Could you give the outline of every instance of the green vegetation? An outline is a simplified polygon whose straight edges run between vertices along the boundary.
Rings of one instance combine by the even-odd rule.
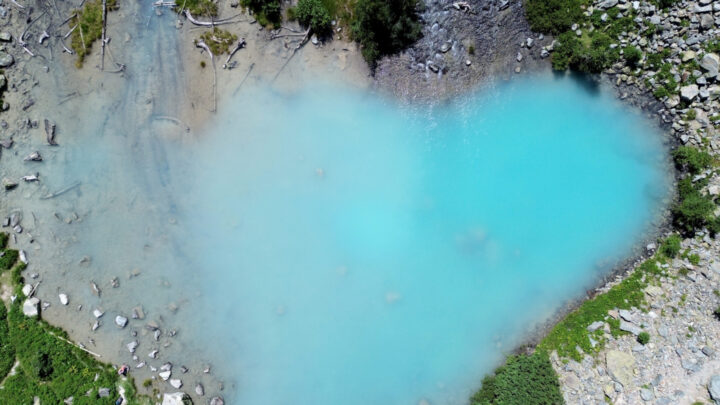
[[[92,44],[102,36],[102,0],[93,0],[86,2],[82,10],[75,10],[75,16],[70,22],[71,26],[77,24],[77,28],[72,32],[71,41],[71,47],[77,55],[76,65],[78,68],[82,67],[85,57],[89,54]],[[116,0],[106,0],[106,6],[108,12],[116,10],[118,8]]]
[[[421,25],[418,20],[418,8],[421,3],[416,0],[358,0],[355,6],[355,17],[352,26],[352,31],[354,38],[362,47],[362,53],[367,62],[374,68],[381,57],[396,53],[421,38]]]
[[[279,26],[281,19],[281,4],[279,0],[241,0],[241,5],[252,10],[259,24],[266,26],[270,25],[275,26]]]
[[[328,35],[331,31],[331,19],[330,12],[321,0],[299,0],[298,4],[294,12],[294,14],[302,25],[309,27],[311,31],[319,35]]]
[[[546,405],[564,404],[557,376],[551,365],[547,352],[537,351],[531,355],[514,355],[509,357],[504,365],[495,370],[494,374],[484,378],[481,389],[471,397],[471,405],[525,405],[529,404]]]
[[[193,16],[200,16],[215,17],[218,15],[218,11],[217,4],[211,0],[183,0],[183,3],[177,3],[184,7],[182,9],[178,9],[178,12],[182,12],[184,8],[189,11]]]
[[[640,344],[645,345],[650,342],[650,336],[648,332],[642,332],[637,336],[637,340]]]
[[[218,55],[228,53],[231,45],[237,40],[237,36],[227,31],[214,27],[212,31],[207,31],[202,34],[200,38],[206,43],[214,55]]]
[[[718,225],[720,225],[717,218],[713,218],[712,214],[716,206],[710,197],[702,194],[700,190],[706,185],[707,180],[700,180],[693,183],[691,178],[685,177],[678,182],[678,200],[671,208],[672,218],[674,226],[685,235],[693,235],[696,230],[708,225],[710,232],[714,234],[719,230]]]
[[[681,239],[679,235],[673,234],[667,238],[660,248],[660,252],[664,255],[669,258],[675,258],[680,251],[681,247]]]
[[[23,282],[22,271],[26,268],[22,262],[10,263],[12,267],[11,280],[14,292],[19,298],[9,304],[9,311],[5,302],[0,301],[0,380],[4,379],[0,393],[0,404],[32,404],[37,396],[42,404],[62,404],[64,400],[70,397],[74,398],[73,404],[114,404],[118,397],[117,388],[121,381],[115,370],[109,365],[98,362],[84,351],[68,342],[66,333],[50,325],[41,319],[26,317],[22,312],[22,300],[21,286]],[[134,387],[127,393],[130,404],[150,403],[150,398],[135,398]],[[108,388],[110,395],[102,398],[98,395],[100,388]],[[9,372],[17,360],[19,364],[14,375],[9,376]],[[15,250],[4,249],[5,257]]]
[[[700,256],[697,254],[692,254],[688,256],[688,260],[689,260],[691,264],[695,265],[699,265],[700,261]]]
[[[11,268],[17,261],[19,256],[19,252],[17,250],[9,249],[4,250],[4,255],[0,259],[0,273]]]
[[[637,67],[643,56],[643,52],[636,47],[633,46],[629,46],[623,49],[623,56],[629,66],[633,67]]]
[[[720,320],[720,306],[719,306],[714,310],[714,314],[717,319]]]
[[[672,153],[676,167],[680,170],[684,170],[694,175],[697,174],[711,166],[714,158],[705,151],[689,146],[680,146]]]
[[[525,5],[526,15],[533,31],[556,35],[563,33],[570,30],[572,24],[583,20],[582,7],[585,1],[579,0],[526,0]]]

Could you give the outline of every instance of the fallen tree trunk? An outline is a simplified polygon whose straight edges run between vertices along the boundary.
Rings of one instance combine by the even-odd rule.
[[[273,78],[272,81],[273,83],[289,63],[292,58],[294,57],[298,50],[302,48],[308,41],[310,36],[311,29],[309,28],[308,28],[303,39],[301,41],[293,50],[293,52]]]
[[[107,12],[107,0],[102,0],[102,25],[101,42],[102,40],[101,47],[101,71],[105,70],[104,69],[105,45],[106,47],[106,34]]]
[[[238,42],[233,50],[231,51],[224,64],[223,63],[223,68],[225,69],[233,56],[236,52],[245,47],[246,43],[245,39],[241,38]]]
[[[193,17],[189,10],[185,9],[183,13],[190,22],[196,25],[206,27],[214,27],[219,25],[228,24],[234,23],[233,19],[239,15],[233,16],[228,18],[215,21],[199,21]]]

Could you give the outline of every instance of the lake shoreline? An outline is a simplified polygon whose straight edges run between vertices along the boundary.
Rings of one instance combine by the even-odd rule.
[[[549,59],[540,57],[540,49],[553,41],[548,37],[540,38],[530,32],[522,14],[521,21],[515,18],[521,10],[516,9],[519,3],[513,3],[509,9],[499,10],[491,17],[496,24],[498,19],[511,18],[505,27],[516,35],[513,40],[500,36],[506,45],[491,63],[478,62],[483,50],[476,50],[478,58],[469,58],[462,53],[464,45],[452,44],[459,49],[457,58],[435,72],[423,62],[417,62],[429,53],[428,49],[438,46],[439,42],[432,34],[428,36],[412,56],[406,52],[381,62],[376,78],[369,78],[367,67],[363,68],[358,50],[352,43],[332,41],[316,46],[307,43],[306,50],[311,55],[300,63],[306,65],[299,70],[314,69],[330,60],[337,76],[347,75],[353,77],[351,85],[370,88],[405,99],[421,100],[429,94],[437,95],[436,102],[443,102],[465,91],[471,91],[489,80],[500,78],[510,80],[518,74],[514,72],[516,66],[521,68],[521,75],[549,69]],[[663,220],[638,247],[639,251],[614,268],[603,280],[599,280],[594,290],[600,292],[624,277],[649,255],[642,248],[670,232],[669,218],[665,215]],[[618,98],[657,116],[657,102],[654,96],[633,91],[625,98],[622,93],[629,89],[623,85],[617,86],[612,83],[611,76],[603,75],[602,80],[615,86]],[[246,58],[238,69],[244,68],[261,72],[261,77],[253,79],[259,82],[269,79],[276,73],[270,68],[278,65],[277,54],[268,54]],[[587,297],[583,297],[563,308],[547,322],[534,329],[526,343],[519,345],[517,351],[524,351],[524,347],[536,344],[560,319],[583,303]],[[210,75],[203,75],[201,79],[187,86],[191,103],[208,105],[212,102],[208,90],[212,79]],[[204,58],[190,42],[194,34],[188,30],[182,30],[180,34],[183,39],[179,53],[187,65],[196,69]],[[223,86],[217,93],[217,102],[221,109],[223,101],[245,82],[247,75],[223,75],[222,70],[218,77],[223,81]],[[187,121],[192,128],[201,127],[213,119],[204,109],[185,106],[184,116],[190,117]],[[518,44],[531,37],[538,41],[531,47],[521,47],[522,61],[517,61]],[[21,107],[28,102],[19,100],[13,103],[13,108]],[[255,43],[267,45],[271,40],[256,39]],[[452,74],[453,68],[463,72],[454,78]],[[14,74],[9,73],[9,80],[14,87]],[[427,15],[437,14],[439,10],[429,10]],[[433,22],[427,20],[428,30],[432,29]],[[671,125],[658,117],[660,122],[667,127]],[[19,120],[24,113],[19,111],[15,120]],[[417,63],[424,63],[423,71],[417,67]],[[477,22],[471,19],[463,28]],[[497,42],[487,44],[489,49],[495,46]],[[678,141],[674,138],[669,138],[676,146]],[[424,94],[417,85],[428,90]],[[462,19],[473,17],[458,14]],[[189,77],[193,76],[189,70],[184,73]],[[19,93],[29,91],[20,87]],[[291,85],[292,74],[286,84]],[[348,64],[341,67],[343,59]],[[407,67],[415,64],[414,70]],[[260,53],[259,48],[251,52]],[[14,50],[22,54],[22,49]],[[81,83],[79,75],[76,82]]]

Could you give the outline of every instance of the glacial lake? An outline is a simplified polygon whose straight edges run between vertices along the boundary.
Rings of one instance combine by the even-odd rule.
[[[74,235],[60,249],[34,254],[58,272],[45,275],[45,286],[59,285],[70,292],[72,301],[87,304],[79,314],[61,315],[54,306],[47,310],[71,324],[82,322],[82,337],[94,307],[127,315],[141,302],[148,317],[179,333],[154,361],[146,357],[154,344],[144,331],[138,355],[156,368],[169,359],[199,374],[203,364],[212,364],[212,373],[225,381],[224,396],[229,403],[259,405],[369,405],[464,404],[486,374],[532,330],[570,300],[579,297],[618,262],[628,257],[653,227],[671,192],[665,137],[654,124],[607,93],[569,79],[547,75],[498,83],[442,106],[410,106],[338,85],[325,84],[290,93],[250,87],[222,106],[214,121],[199,134],[161,137],[158,121],[146,126],[131,125],[127,114],[111,113],[103,124],[78,123],[61,147],[48,152],[46,183],[57,187],[79,181],[80,187],[50,202],[37,202],[34,213],[66,217],[76,211],[83,221],[50,223],[53,235]],[[132,329],[142,331],[144,321],[132,320],[129,329],[117,331],[109,320],[97,333],[113,342],[117,357],[135,365],[125,347]],[[104,295],[95,298],[88,287],[88,279],[104,281]],[[106,282],[119,274],[122,287],[113,290]],[[119,110],[136,108],[130,95]],[[192,393],[193,378],[178,373]],[[40,293],[56,298],[56,289],[48,287]],[[148,367],[133,371],[142,382]],[[124,277],[137,267],[137,277]]]

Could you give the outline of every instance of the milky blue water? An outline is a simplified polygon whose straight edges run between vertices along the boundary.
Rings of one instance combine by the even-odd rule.
[[[463,404],[480,381],[535,323],[545,320],[567,300],[578,296],[617,261],[624,258],[648,230],[668,192],[666,154],[661,133],[649,122],[602,91],[596,93],[568,78],[539,77],[490,87],[442,107],[401,106],[377,96],[332,86],[317,86],[291,95],[258,88],[228,103],[197,144],[168,147],[170,182],[184,194],[176,196],[178,224],[185,236],[177,244],[187,257],[188,271],[181,266],[171,271],[193,273],[191,288],[200,292],[192,305],[198,315],[185,338],[216,360],[214,369],[235,385],[225,393],[232,403],[260,405],[302,404],[325,405],[413,405],[424,399],[433,404]]]

